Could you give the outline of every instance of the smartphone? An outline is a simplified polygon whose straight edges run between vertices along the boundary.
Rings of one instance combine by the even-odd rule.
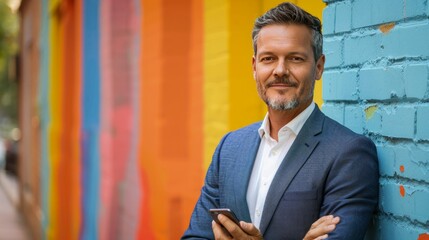
[[[215,222],[221,225],[222,225],[219,221],[217,216],[219,215],[217,214],[222,214],[225,216],[226,216],[239,226],[240,226],[238,218],[236,216],[233,211],[228,208],[219,208],[215,209],[210,209],[209,211],[212,218]]]

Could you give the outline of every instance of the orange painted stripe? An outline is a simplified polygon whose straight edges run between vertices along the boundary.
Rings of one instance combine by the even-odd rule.
[[[204,0],[191,0],[188,5],[191,9],[190,14],[191,18],[189,24],[191,29],[190,36],[190,49],[188,66],[190,73],[189,86],[190,92],[188,105],[190,110],[187,114],[189,115],[189,136],[187,144],[189,155],[180,171],[174,171],[173,168],[171,174],[175,174],[177,178],[172,181],[182,180],[182,187],[179,191],[183,202],[180,214],[180,223],[178,231],[172,235],[170,239],[179,239],[181,235],[188,226],[190,217],[196,202],[199,196],[205,173],[204,166],[204,82],[204,4]]]
[[[202,181],[202,80],[202,2],[194,0],[179,1],[167,0],[161,2],[153,0],[142,2],[143,9],[142,18],[142,61],[141,108],[140,112],[141,116],[140,151],[142,182],[141,222],[139,229],[139,239],[179,239],[188,223],[190,214],[198,196]]]
[[[58,221],[55,237],[58,239],[78,239],[80,227],[80,159],[79,154],[80,142],[79,138],[80,134],[80,95],[81,87],[80,51],[81,41],[79,36],[81,36],[80,21],[80,1],[61,1],[61,16],[59,24],[59,36],[60,52],[59,56],[60,62],[60,78],[55,80],[61,82],[62,89],[58,99],[61,107],[57,110],[59,116],[58,121],[61,121],[61,128],[58,137],[60,141],[60,152],[58,155],[58,167],[56,173],[56,178],[54,181],[58,182],[56,194],[58,195],[58,209],[56,213]]]
[[[70,171],[68,171],[68,166],[71,161],[70,145],[71,145],[69,128],[72,124],[72,112],[69,106],[72,104],[73,90],[73,80],[74,71],[72,70],[74,65],[72,60],[73,56],[70,50],[74,48],[72,39],[70,37],[73,28],[71,27],[72,23],[70,20],[70,11],[69,6],[66,2],[62,2],[59,24],[60,52],[59,56],[60,60],[60,77],[54,81],[61,81],[63,87],[59,98],[60,106],[58,110],[62,120],[62,127],[59,134],[60,140],[60,156],[58,156],[58,168],[56,172],[58,174],[55,179],[58,183],[57,187],[58,201],[58,211],[56,212],[58,221],[58,230],[55,238],[69,240],[70,239],[71,233],[67,217],[71,216],[71,207],[70,196],[71,181]],[[67,85],[67,91],[64,90]]]
[[[70,128],[70,139],[71,143],[70,147],[71,161],[69,164],[69,171],[71,171],[71,184],[70,191],[71,196],[70,200],[71,204],[71,213],[69,223],[71,230],[70,239],[79,239],[81,223],[81,174],[80,176],[81,164],[80,145],[81,141],[80,137],[81,123],[81,109],[82,75],[82,30],[81,26],[82,22],[82,0],[75,0],[73,1],[69,1],[72,5],[72,23],[73,33],[70,37],[74,43],[74,51],[71,53],[73,57],[73,69],[74,73],[72,81],[73,87],[73,99],[71,108],[70,108],[73,113],[72,118],[72,125]]]
[[[76,50],[75,52],[76,56],[75,60],[76,68],[75,66],[76,76],[76,87],[77,91],[75,93],[76,97],[75,114],[74,116],[75,120],[75,128],[73,131],[73,141],[74,143],[72,152],[74,161],[72,162],[73,180],[74,184],[72,188],[73,194],[73,204],[74,208],[72,221],[73,227],[73,231],[72,233],[73,239],[79,239],[81,228],[81,223],[82,219],[81,212],[82,207],[81,200],[81,144],[81,122],[82,116],[81,112],[82,100],[82,18],[83,20],[82,0],[75,0],[75,12],[74,10],[75,18],[74,17],[75,25],[75,34]]]
[[[141,72],[142,80],[140,86],[140,104],[139,118],[141,122],[140,126],[138,159],[140,159],[141,168],[140,172],[141,186],[140,220],[138,230],[138,239],[155,239],[155,235],[156,229],[152,228],[157,224],[152,220],[153,216],[151,210],[161,211],[164,208],[156,209],[150,207],[153,202],[153,196],[157,186],[152,186],[154,185],[150,180],[156,178],[156,142],[160,140],[157,137],[154,117],[158,115],[156,102],[160,101],[157,98],[159,92],[157,87],[160,77],[159,63],[160,59],[159,53],[160,45],[160,35],[161,5],[160,1],[154,0],[141,0],[142,11],[141,34]],[[162,175],[158,176],[159,182],[163,179]]]

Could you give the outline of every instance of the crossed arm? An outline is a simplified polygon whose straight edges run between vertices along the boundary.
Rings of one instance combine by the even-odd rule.
[[[212,227],[214,235],[216,240],[231,239],[261,240],[264,238],[260,232],[253,224],[242,221],[240,221],[240,227],[227,217],[222,214],[218,215],[218,219],[222,226],[213,221],[212,223]],[[311,226],[309,230],[305,236],[303,240],[319,240],[328,238],[328,233],[332,232],[340,221],[339,217],[335,217],[331,215],[320,217],[316,222],[314,222]]]

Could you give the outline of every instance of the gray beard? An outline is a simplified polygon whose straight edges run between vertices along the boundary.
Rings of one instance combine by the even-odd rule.
[[[265,101],[268,107],[274,110],[284,111],[287,110],[291,110],[297,107],[299,104],[298,100],[294,99],[290,101],[283,102],[270,99],[268,99]]]

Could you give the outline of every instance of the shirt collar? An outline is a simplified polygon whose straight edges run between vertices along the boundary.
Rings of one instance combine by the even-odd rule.
[[[313,111],[315,107],[315,103],[313,101],[308,107],[297,116],[293,119],[287,124],[280,129],[280,131],[285,128],[289,128],[295,135],[298,135],[304,124],[309,117]],[[258,132],[261,138],[265,135],[270,137],[270,129],[269,114],[267,113],[259,129],[258,128]]]

